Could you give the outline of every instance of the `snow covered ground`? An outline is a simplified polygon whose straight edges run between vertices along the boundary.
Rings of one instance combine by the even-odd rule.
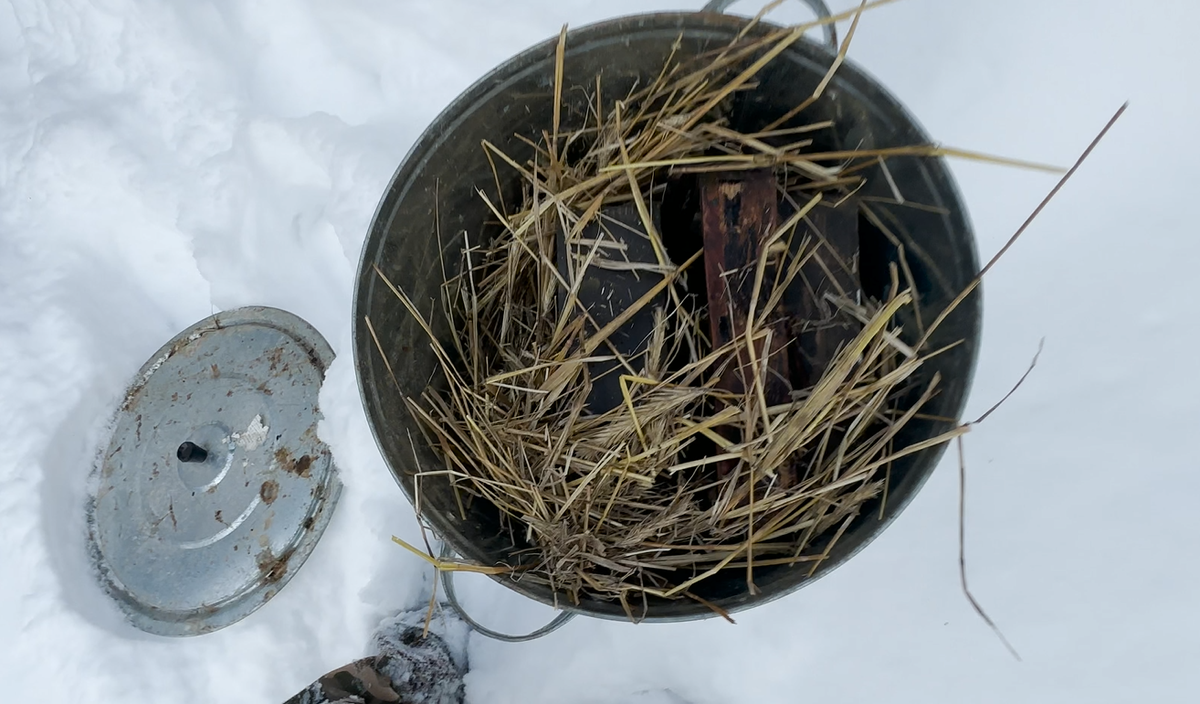
[[[324,672],[363,654],[372,627],[391,611],[416,605],[430,575],[388,537],[417,538],[412,511],[381,463],[358,400],[350,344],[350,298],[359,249],[378,198],[411,143],[442,107],[487,70],[560,28],[639,11],[697,8],[700,0],[343,0],[13,0],[0,3],[0,676],[4,702],[280,702]],[[984,345],[970,411],[984,410],[1020,376],[1043,336],[1047,347],[1030,382],[968,440],[970,572],[976,592],[1025,658],[1014,663],[961,597],[956,565],[956,472],[948,461],[887,533],[835,574],[785,600],[726,622],[646,627],[578,620],[552,636],[523,646],[471,639],[468,693],[474,703],[756,702],[1191,702],[1200,684],[1199,527],[1194,517],[1200,470],[1189,436],[1200,417],[1200,386],[1191,361],[1200,339],[1193,287],[1200,245],[1189,203],[1195,201],[1200,8],[1188,1],[1069,3],[1028,0],[906,0],[865,16],[850,55],[896,93],[940,141],[963,147],[1067,165],[1124,99],[1132,105],[1113,133],[987,282]],[[322,394],[323,435],[333,447],[347,488],[330,529],[299,575],[264,609],[231,628],[194,639],[155,639],[126,626],[89,576],[83,551],[83,484],[109,414],[132,374],[167,338],[213,311],[251,304],[279,306],[302,316],[323,332],[339,354]],[[1054,182],[1052,177],[968,163],[954,163],[985,256],[996,250]],[[489,626],[515,629],[539,626],[549,611],[480,578],[461,582],[466,602]],[[780,11],[782,20],[803,18],[796,2]]]

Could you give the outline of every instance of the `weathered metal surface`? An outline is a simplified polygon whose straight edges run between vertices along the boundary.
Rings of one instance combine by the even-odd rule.
[[[318,332],[304,321],[282,310],[254,307],[220,313],[189,328],[157,352],[138,373],[118,412],[110,443],[101,460],[88,518],[91,548],[104,587],[137,628],[159,635],[184,636],[211,632],[242,619],[271,599],[307,558],[328,523],[341,489],[329,449],[317,436],[318,392],[334,353]]]
[[[775,272],[775,265],[768,265],[756,295],[755,280],[763,246],[778,227],[778,214],[776,178],[770,168],[711,176],[701,180],[701,202],[709,317],[713,348],[717,349],[746,333],[747,321],[757,294],[756,316],[763,312],[763,304],[770,295]],[[729,367],[719,380],[720,387],[735,393],[743,393],[752,377],[761,375],[765,394],[769,403],[785,403],[789,393],[786,328],[781,321],[769,321],[772,334],[769,349],[764,339],[754,345],[756,360],[767,360],[766,370],[753,368],[748,357]]]
[[[769,169],[709,175],[699,181],[708,310],[713,349],[717,349],[745,335],[752,306],[756,317],[762,312],[759,303],[770,297],[775,267],[769,265],[756,292],[755,283],[762,250],[778,226],[778,199],[775,175]],[[786,402],[790,394],[787,329],[780,321],[771,321],[771,337],[753,344],[755,359],[742,356],[725,368],[718,381],[718,387],[736,394],[744,393],[753,378],[760,377],[767,403],[773,405]],[[724,478],[735,469],[736,461],[726,459],[716,466],[718,476]],[[765,367],[754,366],[764,361]]]
[[[791,373],[797,388],[807,388],[816,384],[842,347],[853,340],[860,328],[838,314],[835,305],[827,299],[827,294],[856,301],[861,289],[858,270],[859,253],[858,202],[851,199],[835,207],[818,207],[811,211],[799,228],[797,242],[809,236],[812,255],[801,268],[798,279],[790,288],[787,302],[792,323],[789,332],[796,338],[795,349],[799,352],[792,356]]]
[[[581,306],[590,319],[588,330],[593,333],[611,322],[652,289],[662,277],[645,270],[639,271],[630,266],[658,266],[657,254],[636,206],[629,203],[600,209],[599,215],[583,228],[579,235],[568,242],[560,226],[557,234],[556,265],[567,282],[579,281],[572,317],[582,315]],[[665,292],[636,313],[607,339],[611,347],[601,348],[600,355],[616,350],[636,369],[642,367],[655,322],[655,310],[666,307],[667,296]],[[597,414],[604,413],[622,402],[620,375],[625,372],[618,361],[588,363],[589,378],[592,388],[587,400],[589,412]],[[566,305],[568,292],[560,286],[558,292],[560,310]],[[657,208],[651,218],[656,232],[662,227]],[[591,264],[581,269],[590,256]]]

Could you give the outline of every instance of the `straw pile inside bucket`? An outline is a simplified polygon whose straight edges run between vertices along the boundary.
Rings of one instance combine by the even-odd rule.
[[[522,202],[506,204],[480,194],[500,226],[494,238],[467,243],[458,272],[445,280],[442,312],[451,322],[449,339],[435,337],[429,320],[393,281],[386,283],[425,329],[444,378],[408,404],[445,466],[424,471],[452,478],[461,506],[483,499],[499,508],[509,530],[535,548],[520,560],[519,578],[540,581],[575,603],[585,597],[619,601],[630,615],[643,614],[648,597],[700,600],[694,587],[719,572],[735,570],[755,594],[755,569],[774,564],[814,571],[870,500],[887,496],[890,464],[898,458],[946,442],[963,429],[900,447],[896,436],[937,392],[940,378],[916,375],[924,362],[942,351],[925,348],[926,336],[918,314],[904,268],[893,267],[887,301],[851,295],[827,297],[830,321],[856,329],[817,382],[772,406],[765,399],[774,322],[782,315],[782,295],[808,261],[823,255],[821,235],[802,225],[814,210],[839,203],[861,187],[863,174],[893,154],[936,156],[944,151],[924,145],[888,150],[820,153],[812,149],[812,135],[835,127],[827,122],[780,128],[805,110],[805,103],[757,134],[733,131],[726,118],[729,97],[754,87],[755,75],[807,30],[806,26],[739,38],[712,55],[669,61],[655,80],[621,99],[605,98],[600,77],[592,87],[587,124],[567,126],[556,113],[531,161],[517,161],[487,142],[483,146],[501,181],[520,179],[525,187]],[[761,245],[762,256],[746,272],[756,291],[743,335],[714,350],[703,305],[687,289],[688,274],[701,275],[700,254],[672,262],[650,215],[669,175],[770,167],[795,212]],[[588,268],[619,265],[621,254],[601,237],[583,242],[584,228],[600,218],[601,208],[622,203],[636,206],[657,261],[627,264],[656,283],[633,307],[602,326],[575,297]],[[615,359],[620,365],[622,402],[599,415],[588,409],[589,363]],[[609,338],[636,313],[662,297],[645,353],[627,360]],[[565,273],[555,262],[560,233],[589,256]],[[729,393],[715,382],[732,364],[742,370],[744,393]],[[563,45],[560,40],[555,105],[562,104]]]

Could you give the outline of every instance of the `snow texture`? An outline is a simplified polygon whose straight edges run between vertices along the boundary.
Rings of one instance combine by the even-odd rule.
[[[322,674],[365,655],[381,618],[420,605],[430,586],[428,568],[388,539],[421,540],[412,511],[386,470],[363,417],[350,350],[351,293],[361,242],[388,179],[422,129],[468,84],[518,51],[571,25],[642,11],[698,8],[701,0],[344,0],[13,0],[0,3],[0,567],[0,676],[7,701],[280,703]],[[1075,3],[905,0],[864,16],[849,54],[902,100],[938,140],[960,147],[1069,165],[1117,106],[1131,100],[1126,118],[987,280],[982,354],[968,413],[986,410],[1021,375],[1043,336],[1047,344],[1036,372],[1016,397],[967,438],[970,576],[977,594],[1025,658],[1014,662],[963,600],[957,580],[956,467],[949,458],[895,525],[846,567],[787,599],[724,622],[642,626],[579,619],[543,640],[516,646],[469,638],[468,701],[493,704],[905,702],[1042,703],[1191,702],[1200,686],[1200,605],[1196,604],[1199,468],[1189,440],[1200,415],[1194,280],[1200,245],[1191,208],[1196,178],[1200,7],[1186,0]],[[328,532],[298,575],[265,608],[230,628],[191,640],[154,638],[126,625],[88,571],[83,510],[87,479],[113,409],[138,368],[164,342],[202,317],[241,305],[275,305],[300,315],[324,333],[338,354],[321,393],[322,435],[334,451],[346,488]],[[1054,182],[1051,176],[961,161],[952,163],[986,257],[997,250]],[[461,579],[460,596],[486,626],[513,631],[538,627],[552,613],[483,578]],[[783,20],[802,16],[797,2],[780,9]]]
[[[463,676],[468,664],[466,649],[468,630],[463,621],[441,614],[431,622],[428,636],[424,635],[426,613],[418,610],[403,613],[382,622],[373,640],[374,649],[381,655],[380,673],[388,677],[398,691],[404,692],[411,704],[461,704],[463,695]]]
[[[431,618],[426,607],[399,613],[382,621],[377,628],[372,641],[373,651],[380,653],[399,653],[405,650],[405,634],[411,629],[417,629],[423,633],[429,618],[429,632],[439,638],[445,645],[454,665],[459,668],[466,669],[468,665],[468,641],[470,631],[466,624],[444,605],[439,605]]]

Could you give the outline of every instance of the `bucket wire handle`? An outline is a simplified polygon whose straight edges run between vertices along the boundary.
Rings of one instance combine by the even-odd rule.
[[[522,635],[511,635],[498,632],[481,625],[468,615],[457,598],[453,578],[453,571],[447,570],[441,572],[441,579],[447,602],[460,618],[474,631],[486,637],[505,642],[516,643],[532,641],[556,631],[576,616],[573,612],[564,611],[556,616],[546,625],[532,632]],[[448,559],[454,557],[454,551],[443,541],[442,554],[442,559]]]
[[[833,16],[824,0],[802,0],[816,15],[819,20],[827,20]],[[738,0],[711,0],[702,8],[703,12],[723,13]],[[836,53],[839,48],[835,24],[830,22],[821,26],[826,41]]]

